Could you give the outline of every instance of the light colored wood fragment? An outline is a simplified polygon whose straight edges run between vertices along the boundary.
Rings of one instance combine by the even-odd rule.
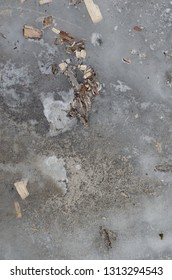
[[[20,205],[18,202],[16,202],[14,203],[15,207],[16,215],[17,218],[21,218],[22,216]]]
[[[86,72],[84,76],[83,75],[84,79],[87,79],[91,77],[93,73],[91,71],[87,71],[89,72]]]
[[[88,65],[78,65],[78,67],[80,70],[84,72],[85,70],[86,72],[87,66]]]
[[[23,30],[23,34],[26,39],[41,39],[42,35],[42,31],[32,26],[26,25],[24,25]]]
[[[77,58],[80,59],[85,59],[86,57],[86,51],[85,50],[77,51],[76,49],[75,53]]]
[[[60,63],[59,66],[59,67],[61,71],[65,71],[66,70],[68,65],[66,64],[68,63],[62,62],[64,63]]]
[[[52,3],[52,0],[39,0],[39,3],[40,5]]]
[[[27,186],[28,180],[26,179],[27,180],[23,180],[15,182],[14,185],[15,186],[18,193],[23,200],[27,197],[29,196],[29,191],[28,193]]]
[[[58,35],[60,34],[60,30],[57,29],[53,27],[52,30],[52,31]]]
[[[93,0],[84,0],[84,2],[88,11],[89,14],[93,22],[93,23],[97,23],[101,21],[103,18],[103,17],[100,10],[98,5],[95,4]]]
[[[86,55],[86,51],[84,49],[82,50],[81,51],[81,58],[85,59],[87,54]]]

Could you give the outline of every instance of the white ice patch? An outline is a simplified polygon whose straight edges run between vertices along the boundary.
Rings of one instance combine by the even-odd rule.
[[[115,91],[126,92],[132,89],[119,80],[116,82],[119,84],[115,84],[111,83],[111,85],[110,83],[111,87],[115,88]]]
[[[51,178],[54,183],[60,188],[63,194],[65,194],[67,190],[67,185],[68,181],[65,167],[65,163],[63,159],[62,158],[58,158],[54,156],[49,156],[51,157],[41,157],[38,161],[38,167],[43,174],[44,175],[47,177]]]
[[[50,136],[54,136],[58,135],[58,134],[69,130],[73,127],[76,122],[76,120],[68,118],[67,115],[67,111],[69,110],[71,101],[73,100],[73,90],[68,91],[70,92],[59,92],[59,94],[62,98],[62,100],[54,100],[54,93],[50,93],[45,97],[43,94],[41,98],[44,108],[44,114],[48,121],[50,125],[50,129],[49,134]]]

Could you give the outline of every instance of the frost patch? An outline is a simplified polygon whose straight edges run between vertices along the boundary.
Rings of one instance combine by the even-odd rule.
[[[111,87],[115,88],[115,91],[126,92],[132,89],[119,80],[116,82],[119,84],[115,84],[111,83],[111,85],[110,83]]]
[[[59,187],[63,194],[65,194],[67,190],[67,185],[68,181],[65,167],[65,163],[63,159],[61,158],[58,159],[58,158],[54,156],[49,156],[51,157],[43,157],[39,160],[38,165],[38,167],[43,174],[44,175],[50,177],[55,184]]]
[[[43,94],[41,99],[43,104],[44,110],[44,114],[48,121],[50,125],[50,129],[49,134],[51,136],[55,136],[63,132],[65,132],[72,129],[72,128],[76,122],[76,120],[68,118],[67,116],[67,112],[73,99],[73,90],[68,91],[70,92],[60,92],[59,95],[61,96],[62,100],[54,100],[54,94],[49,92],[48,96],[44,97]]]

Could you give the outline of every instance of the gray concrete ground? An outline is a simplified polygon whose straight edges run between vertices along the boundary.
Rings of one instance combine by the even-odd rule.
[[[22,3],[18,0],[0,0],[0,7],[0,141],[0,259],[172,259],[172,192],[171,188],[172,172],[172,128],[171,124],[172,116],[171,108],[172,104],[172,2],[165,0],[111,0],[107,1],[95,0],[102,12],[104,20],[97,24],[93,24],[83,3],[73,6],[69,5],[69,0],[59,0],[47,5],[38,6],[38,0],[27,0]],[[93,66],[100,81],[103,85],[100,95],[95,99],[90,115],[88,128],[84,128],[78,121],[67,119],[64,110],[68,107],[73,94],[71,86],[62,74],[53,75],[50,68],[53,63],[59,63],[68,57],[64,52],[62,47],[54,44],[56,36],[49,28],[45,29],[43,38],[39,41],[27,40],[23,37],[22,30],[24,24],[30,24],[40,28],[45,15],[53,16],[55,27],[71,33],[75,37],[79,39],[84,38],[86,43],[87,63]],[[27,177],[29,196],[23,201],[16,191],[13,183]],[[94,46],[91,41],[92,33],[100,33],[104,43],[100,46]],[[19,201],[23,218],[16,219],[14,201]],[[131,59],[131,64],[123,63],[122,58]],[[144,28],[140,32],[133,29],[136,25]],[[116,238],[110,237],[112,230]],[[155,170],[157,165],[164,165]]]

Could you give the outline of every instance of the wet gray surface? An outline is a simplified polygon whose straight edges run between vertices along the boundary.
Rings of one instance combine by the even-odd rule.
[[[172,100],[172,2],[165,0],[152,1],[122,0],[96,1],[102,12],[104,20],[94,26],[83,3],[76,7],[70,6],[68,0],[56,1],[48,5],[39,6],[38,1],[26,1],[22,4],[16,0],[0,0],[0,7],[0,141],[0,259],[172,259],[172,230],[171,205],[172,193],[171,186],[172,174],[169,167],[167,171],[155,169],[156,165],[172,164],[171,156],[172,142],[171,114]],[[58,64],[68,57],[61,46],[54,45],[56,36],[49,28],[45,29],[41,41],[27,40],[23,37],[22,30],[24,24],[30,24],[42,29],[42,20],[47,15],[53,16],[53,26],[70,33],[78,39],[84,38],[86,43],[87,63],[93,66],[99,80],[103,85],[100,95],[95,99],[89,119],[89,128],[84,128],[78,121],[68,119],[64,111],[68,107],[73,95],[71,86],[62,74],[53,75],[51,71],[52,64]],[[27,187],[30,195],[23,201],[15,190],[14,183],[24,178],[28,179]],[[115,233],[116,239],[112,241],[112,248],[108,248],[106,240],[100,234],[100,226]],[[14,205],[15,200],[19,202],[22,212],[22,218],[17,220]],[[99,46],[95,46],[93,33],[100,33],[103,43]],[[122,58],[131,59],[131,64],[123,63]],[[135,25],[142,27],[142,32],[134,30]],[[163,239],[158,235],[163,233]]]

